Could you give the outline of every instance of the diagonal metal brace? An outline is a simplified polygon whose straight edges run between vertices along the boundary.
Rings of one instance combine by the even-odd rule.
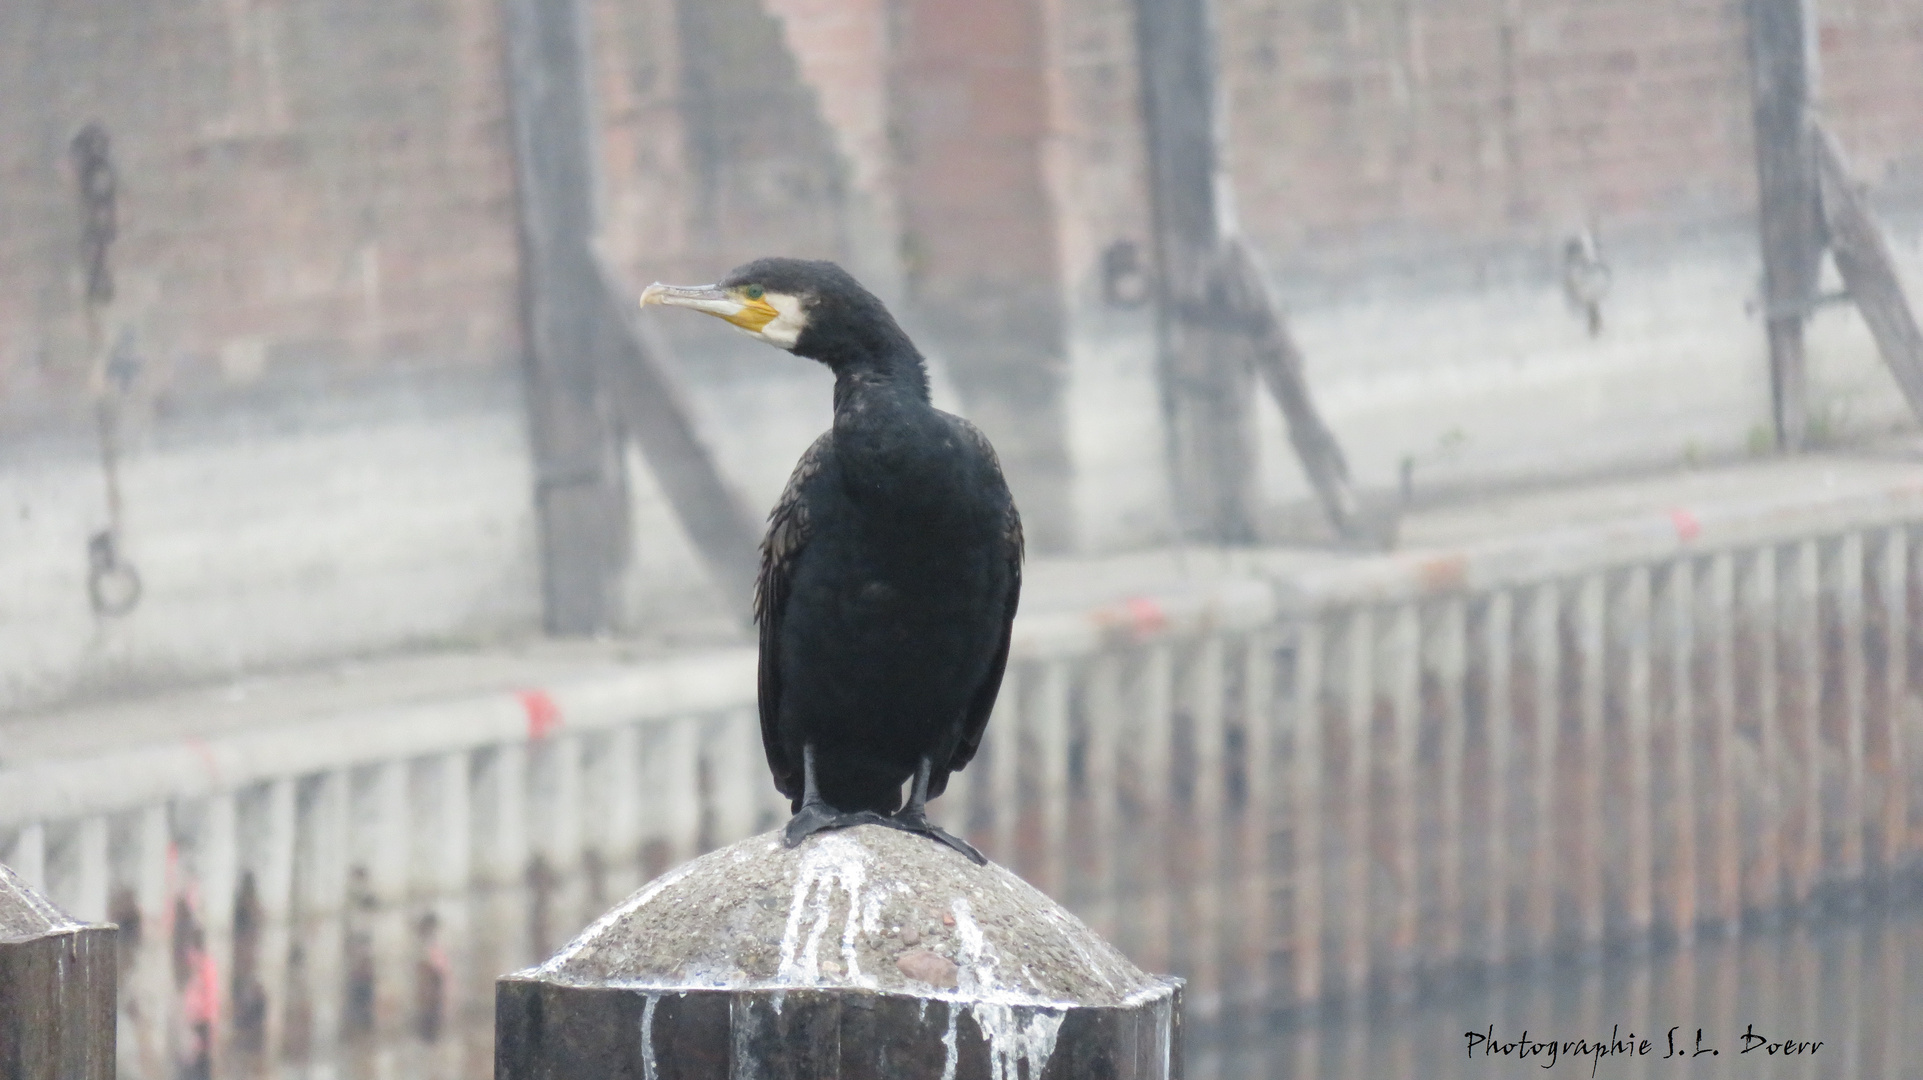
[[[1821,208],[1832,254],[1849,296],[1853,299],[1915,416],[1923,421],[1923,336],[1894,269],[1887,242],[1872,220],[1863,193],[1853,180],[1838,141],[1819,122],[1815,129],[1821,179]]]
[[[1340,444],[1319,413],[1303,373],[1304,359],[1286,324],[1279,305],[1245,241],[1238,236],[1223,239],[1218,255],[1211,298],[1220,303],[1222,320],[1246,334],[1252,366],[1278,402],[1285,417],[1291,443],[1331,527],[1344,542],[1387,547],[1393,543],[1396,523],[1393,518],[1377,521],[1360,506]]]

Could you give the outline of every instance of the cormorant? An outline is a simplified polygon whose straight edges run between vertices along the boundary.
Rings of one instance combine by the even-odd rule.
[[[764,748],[777,788],[793,802],[784,840],[791,848],[811,833],[869,822],[929,835],[982,863],[979,851],[929,822],[924,807],[976,753],[1002,680],[1020,588],[1023,541],[1019,516],[989,440],[970,422],[932,407],[924,359],[881,302],[831,262],[766,257],[746,264],[711,287],[648,286],[640,303],[682,306],[716,315],[764,342],[825,364],[835,373],[833,426],[804,453],[769,518],[754,603],[759,632],[759,707]],[[900,788],[913,784],[905,807]]]

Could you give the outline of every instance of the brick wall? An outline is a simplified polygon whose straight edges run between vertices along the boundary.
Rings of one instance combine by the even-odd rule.
[[[194,679],[397,647],[527,634],[539,625],[539,577],[521,385],[515,192],[505,120],[499,11],[493,0],[235,0],[223,4],[19,0],[0,7],[0,709],[141,682]],[[1390,485],[1405,458],[1429,481],[1477,485],[1741,453],[1768,415],[1756,278],[1747,50],[1738,0],[1466,0],[1218,0],[1231,170],[1240,214],[1288,299],[1315,388],[1365,487]],[[1147,238],[1131,0],[591,0],[607,236],[633,279],[702,280],[768,251],[841,259],[893,300],[938,360],[937,394],[990,428],[1035,518],[1038,546],[1110,549],[1157,543],[1168,531],[1151,314],[1102,293],[1102,253]],[[1923,9],[1910,0],[1817,0],[1826,111],[1875,194],[1913,293],[1923,287]],[[707,440],[751,508],[767,506],[799,451],[828,423],[826,374],[702,320],[664,318]],[[103,621],[86,608],[86,544],[106,519],[90,407],[106,345],[133,363],[125,411],[125,542],[149,589],[134,616]],[[671,626],[717,605],[643,461],[630,454],[637,548],[627,589],[632,626]],[[117,298],[91,340],[81,306],[80,223],[67,142],[92,119],[110,131],[120,178]],[[1817,410],[1845,435],[1907,421],[1855,315],[1822,311],[1810,330]],[[1616,270],[1604,335],[1591,338],[1559,294],[1556,258],[1569,231],[1597,229]],[[1277,513],[1306,495],[1273,409],[1263,405],[1265,489]]]
[[[1028,508],[1024,531],[1037,551],[1063,551],[1072,546],[1061,402],[1065,372],[1055,208],[1044,180],[1044,156],[1049,110],[1044,24],[1039,7],[1030,0],[901,0],[896,4],[892,86],[905,270],[915,309],[946,356],[964,408],[995,443],[1015,494]]]
[[[110,133],[119,174],[119,237],[111,252],[120,286],[108,332],[128,334],[143,363],[137,390],[160,400],[286,375],[401,366],[501,366],[517,359],[515,212],[506,143],[495,5],[486,0],[439,0],[403,5],[345,0],[196,5],[22,0],[0,9],[0,193],[0,398],[15,416],[73,402],[86,394],[90,361],[79,305],[79,214],[66,143],[82,124],[98,119]]]
[[[1824,0],[1818,6],[1820,80],[1824,112],[1851,155],[1859,177],[1874,184],[1913,195],[1923,191],[1923,71],[1923,7],[1906,0]]]
[[[257,380],[277,370],[510,363],[516,352],[512,184],[503,129],[496,12],[483,0],[397,5],[345,2],[178,7],[31,0],[0,11],[0,94],[31,106],[0,109],[0,393],[15,414],[84,398],[90,360],[77,301],[77,215],[64,144],[81,123],[98,117],[112,133],[122,181],[118,321],[134,330],[152,394]],[[1242,220],[1284,265],[1367,264],[1391,254],[1539,239],[1588,221],[1618,228],[1744,215],[1753,189],[1742,7],[1732,0],[1588,0],[1526,5],[1484,0],[1439,9],[1404,2],[1222,0],[1219,13],[1234,181]],[[1041,66],[1041,47],[1005,48],[1046,38],[1045,5],[955,6],[950,27],[940,3],[792,0],[729,7],[668,0],[601,0],[597,6],[611,230],[634,268],[702,272],[772,248],[852,259],[849,186],[921,207],[901,238],[918,261],[1029,279],[1086,274],[1087,252],[1003,240],[1051,217],[1033,143],[1077,135],[1050,100],[1076,94],[1074,42],[1058,55],[1069,75]],[[1818,5],[1825,106],[1865,177],[1894,191],[1923,189],[1923,55],[1923,9],[1900,0],[1828,0]],[[895,113],[929,118],[889,142],[878,93],[887,47],[896,51]],[[963,137],[971,116],[1016,126]],[[1109,141],[1129,135],[1124,116],[1102,129]],[[1001,195],[957,201],[957,184]],[[972,94],[986,104],[946,116]],[[984,212],[1026,224],[1000,229]],[[1003,169],[995,147],[1019,148]]]
[[[852,172],[821,112],[819,95],[806,83],[785,38],[783,24],[757,0],[597,0],[594,8],[606,230],[622,263],[645,280],[712,281],[737,264],[768,253],[850,261],[849,191]]]
[[[142,685],[214,677],[389,648],[526,633],[540,621],[520,371],[516,208],[506,132],[497,5],[491,0],[162,3],[151,0],[17,0],[0,6],[0,709]],[[110,345],[131,375],[121,410],[122,550],[145,582],[139,607],[120,618],[95,616],[87,598],[88,540],[108,522],[91,406],[96,362]],[[67,144],[90,121],[108,130],[118,174],[117,292],[92,346],[81,301],[80,214]]]
[[[1361,269],[1394,254],[1484,246],[1592,224],[1613,230],[1747,215],[1755,199],[1748,61],[1742,0],[1480,0],[1439,6],[1395,0],[1222,0],[1219,6],[1234,178],[1246,225],[1284,262],[1311,270]],[[1895,0],[1818,0],[1825,106],[1869,178],[1923,175],[1923,33],[1923,8]]]

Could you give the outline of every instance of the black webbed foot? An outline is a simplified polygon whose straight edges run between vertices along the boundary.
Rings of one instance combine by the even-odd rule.
[[[881,814],[872,810],[845,812],[828,805],[819,794],[814,763],[814,746],[804,743],[803,754],[805,786],[802,805],[784,829],[784,847],[793,848],[809,835],[865,824],[887,824],[887,819]]]
[[[972,845],[940,828],[928,820],[924,813],[911,806],[892,816],[882,817],[876,822],[898,830],[927,836],[954,849],[978,865],[986,865],[988,860]]]
[[[784,831],[784,847],[795,848],[806,837],[815,833],[836,830],[864,824],[888,824],[890,819],[872,810],[844,812],[820,802],[806,803],[791,819]]]

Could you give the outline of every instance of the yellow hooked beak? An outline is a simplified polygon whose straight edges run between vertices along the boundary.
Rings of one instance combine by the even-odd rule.
[[[672,286],[656,282],[647,287],[638,299],[641,306],[657,305],[680,306],[714,315],[751,333],[758,333],[770,322],[779,316],[780,312],[763,298],[758,297],[751,299],[738,289],[724,289],[718,286]]]

